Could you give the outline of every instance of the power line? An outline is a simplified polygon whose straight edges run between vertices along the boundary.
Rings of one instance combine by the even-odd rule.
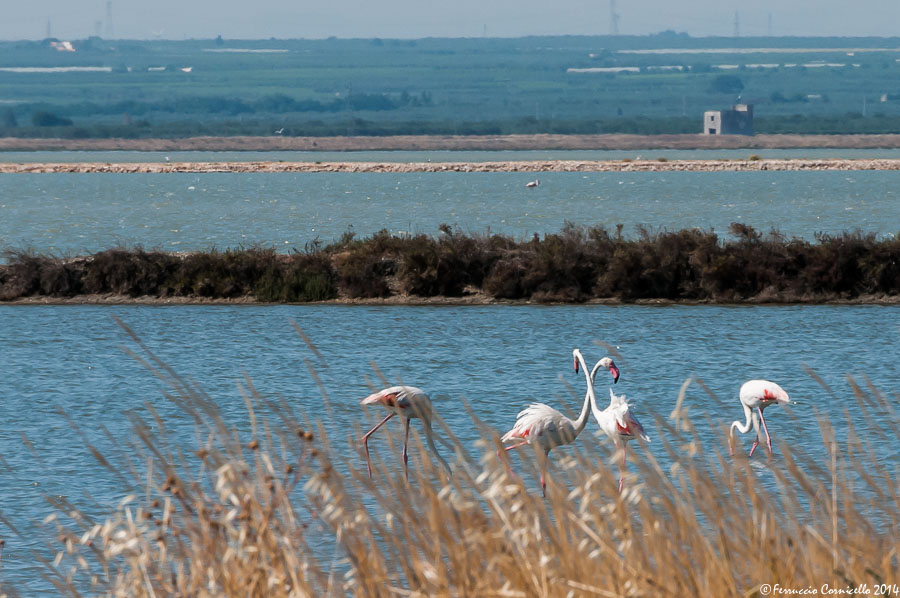
[[[609,0],[609,11],[610,35],[615,36],[619,34],[619,20],[620,16],[616,9],[616,0]]]
[[[107,39],[112,39],[114,35],[113,33],[112,12],[112,4],[111,0],[107,0],[106,5],[106,20],[105,35]]]

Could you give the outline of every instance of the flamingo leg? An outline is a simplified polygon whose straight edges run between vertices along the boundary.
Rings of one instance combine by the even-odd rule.
[[[759,412],[761,421],[766,435],[767,445],[770,456],[773,452],[770,436],[768,432],[766,423],[764,417],[762,408],[759,408]]]
[[[750,451],[748,457],[752,457],[753,453],[757,447],[759,443],[759,436],[757,435],[753,443]]]
[[[625,471],[627,471],[625,448],[623,445],[622,450],[623,452],[622,465],[620,469],[620,476],[618,488],[618,492],[621,493],[623,489],[624,483],[624,479]]]
[[[517,444],[506,447],[504,447],[504,450],[508,452],[509,451],[526,445],[530,443],[527,440]]]
[[[408,440],[410,425],[410,418],[407,417],[405,420],[405,435],[404,446],[402,456],[403,456],[405,476],[408,482]]]
[[[362,441],[365,449],[367,462],[367,469],[370,480],[372,477],[372,471],[371,467],[369,450],[367,442],[370,436],[385,423],[392,417],[396,414],[392,413],[394,412],[390,413],[382,420],[362,437]]]
[[[540,463],[541,471],[541,478],[540,478],[542,490],[542,494],[546,499],[546,484],[545,480],[546,470],[548,466],[549,460],[549,450],[547,450],[544,456],[543,463]]]
[[[502,456],[499,449],[496,454],[498,458],[502,461],[511,477],[514,476],[512,469],[507,459]],[[519,448],[528,444],[528,441],[524,441],[514,445],[503,447],[503,451],[507,452],[514,449]]]

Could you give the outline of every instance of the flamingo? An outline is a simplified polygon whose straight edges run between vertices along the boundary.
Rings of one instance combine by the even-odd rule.
[[[766,435],[767,445],[770,455],[772,451],[772,446],[763,412],[766,407],[775,404],[788,404],[792,403],[787,393],[776,383],[765,380],[751,380],[744,383],[741,387],[739,396],[747,421],[743,424],[738,420],[732,422],[729,433],[729,441],[733,435],[733,431],[736,427],[742,434],[748,432],[751,428],[751,424],[756,433],[756,437],[749,453],[751,458],[759,443],[759,420],[761,420]],[[733,445],[730,440],[729,445],[731,456],[735,455]],[[759,418],[752,412],[754,408],[758,410]]]
[[[540,183],[539,179],[534,179],[536,180],[528,182],[525,186],[528,188],[531,188],[536,187],[540,185]]]
[[[439,454],[434,443],[431,424],[432,414],[432,404],[430,399],[421,388],[410,386],[393,386],[372,394],[362,400],[360,405],[382,405],[391,412],[361,438],[365,448],[367,463],[367,470],[371,480],[372,473],[368,442],[370,436],[393,416],[398,415],[405,419],[405,436],[403,454],[405,475],[408,481],[408,440],[411,418],[418,418],[422,420],[427,443],[432,451],[445,468],[450,472],[450,466]]]
[[[588,373],[583,357],[578,349],[573,349],[576,374],[580,363],[588,380],[588,389],[580,415],[573,421],[552,407],[541,403],[533,403],[519,413],[514,427],[501,438],[502,442],[522,440],[518,443],[504,448],[506,452],[531,443],[542,450],[546,458],[554,447],[572,443],[586,426],[589,414],[589,406],[593,400],[593,386],[589,380],[602,366],[612,373],[615,384],[619,377],[619,371],[612,359],[607,356],[596,363],[592,373]],[[542,492],[546,497],[546,486],[544,472],[545,465],[541,464],[541,482]]]
[[[645,441],[649,443],[650,439],[636,417],[631,411],[629,405],[625,399],[625,395],[616,395],[610,387],[610,403],[608,407],[601,411],[594,400],[590,405],[595,418],[603,432],[615,442],[616,446],[622,450],[622,462],[620,468],[620,476],[618,490],[621,494],[624,483],[624,474],[626,470],[626,448],[627,442],[639,436]],[[593,384],[593,375],[589,383]]]

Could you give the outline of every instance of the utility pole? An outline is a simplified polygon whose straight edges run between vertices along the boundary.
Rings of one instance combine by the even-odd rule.
[[[50,17],[47,18],[46,27],[46,33],[45,38],[50,38],[52,37],[51,26],[51,21]]]
[[[740,37],[740,25],[739,12],[735,10],[734,21],[734,28],[733,37]]]
[[[620,16],[616,10],[616,0],[609,0],[609,21],[610,27],[609,34],[612,36],[617,36],[619,33],[619,20]]]
[[[107,0],[106,5],[106,21],[105,34],[108,40],[113,37],[112,8],[112,4],[111,0]]]
[[[767,34],[770,38],[773,34],[772,19],[772,13],[770,12],[768,13],[767,26]]]

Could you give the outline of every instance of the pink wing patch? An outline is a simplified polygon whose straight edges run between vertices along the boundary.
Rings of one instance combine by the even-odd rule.
[[[625,426],[620,425],[617,421],[617,427],[620,435],[629,437],[628,439],[634,438],[639,436],[643,437],[645,434],[643,427],[633,414],[629,411],[624,417]]]
[[[502,440],[509,440],[514,438],[518,438],[527,439],[530,434],[530,428],[515,428],[503,436]]]

